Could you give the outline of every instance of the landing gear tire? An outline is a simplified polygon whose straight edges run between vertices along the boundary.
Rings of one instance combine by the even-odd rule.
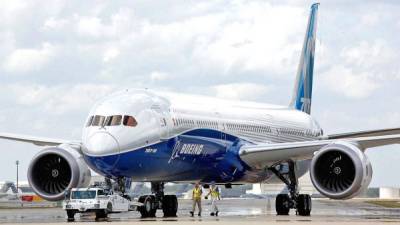
[[[289,215],[290,207],[290,198],[288,194],[278,194],[276,197],[275,207],[277,215]]]
[[[68,222],[71,222],[75,220],[74,217],[75,216],[75,212],[72,210],[68,210],[66,211],[67,213],[67,218]]]
[[[162,208],[164,215],[164,217],[176,217],[177,212],[178,208],[178,203],[176,195],[164,195],[162,203]]]
[[[96,215],[95,220],[98,221],[104,219],[108,218],[107,217],[107,210],[102,210],[98,211],[94,214]]]
[[[270,170],[284,183],[285,183],[289,192],[288,194],[281,194],[277,195],[276,200],[276,209],[277,215],[288,215],[289,213],[290,209],[296,209],[296,214],[302,216],[310,216],[311,210],[311,196],[303,194],[299,194],[298,189],[298,178],[296,174],[296,162],[292,161],[288,161],[286,164],[282,164],[275,167],[271,167]],[[281,168],[281,166],[287,166],[288,171]]]
[[[310,216],[310,214],[312,207],[312,203],[310,195],[304,194],[299,194],[297,198],[297,211],[300,216]]]
[[[147,196],[142,196],[139,198],[139,202],[144,204],[139,209],[142,219],[143,218],[155,217],[157,208],[155,206],[155,196],[151,195],[145,195]]]

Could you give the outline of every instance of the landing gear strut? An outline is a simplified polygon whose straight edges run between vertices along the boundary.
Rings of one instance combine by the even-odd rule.
[[[276,203],[275,203],[277,215],[288,215],[291,208],[292,209],[296,209],[296,214],[303,216],[310,216],[311,209],[312,207],[312,203],[310,195],[304,194],[298,194],[298,180],[296,174],[296,164],[292,161],[288,161],[288,170],[286,173],[276,167],[269,168],[280,180],[285,183],[289,191],[289,194],[278,194],[276,198]]]
[[[139,202],[143,203],[143,206],[138,209],[141,214],[142,218],[151,217],[155,217],[157,209],[162,209],[165,217],[176,217],[178,207],[178,203],[176,195],[164,195],[164,183],[160,182],[152,182],[151,187],[152,195],[145,195],[139,197]]]

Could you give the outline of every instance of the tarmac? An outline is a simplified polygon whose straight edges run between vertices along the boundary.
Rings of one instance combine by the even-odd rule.
[[[179,200],[179,207],[178,216],[174,218],[162,218],[162,211],[158,211],[157,218],[141,219],[139,212],[131,212],[115,214],[111,214],[108,219],[98,223],[111,222],[114,224],[149,224],[153,225],[173,223],[175,225],[186,225],[190,223],[203,224],[241,225],[264,224],[291,224],[295,223],[299,224],[381,224],[385,223],[396,224],[400,224],[400,208],[387,208],[367,203],[363,200],[355,200],[339,201],[323,199],[314,199],[312,213],[310,217],[296,216],[293,210],[289,216],[275,216],[274,200],[270,199],[224,199],[219,202],[220,213],[218,217],[210,216],[210,201],[203,199],[203,212],[201,217],[190,217],[191,204],[191,200]],[[65,211],[60,208],[35,208],[27,209],[0,209],[0,224],[58,224],[67,223]],[[68,224],[86,224],[95,222],[93,213],[84,215],[75,215],[76,221]]]

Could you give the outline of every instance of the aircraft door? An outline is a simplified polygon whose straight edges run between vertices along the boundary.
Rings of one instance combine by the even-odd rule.
[[[154,114],[155,114],[159,124],[159,131],[160,137],[161,139],[165,139],[169,138],[170,129],[171,125],[171,119],[167,110],[161,109],[159,110],[154,110]]]
[[[218,129],[220,132],[220,136],[221,140],[226,140],[226,125],[224,121],[223,121],[219,112],[217,112],[215,113],[217,118],[218,118]]]

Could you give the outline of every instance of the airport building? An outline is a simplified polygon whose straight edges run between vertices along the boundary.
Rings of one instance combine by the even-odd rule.
[[[253,188],[252,189],[247,191],[247,194],[264,195],[276,195],[283,192],[287,192],[286,188],[284,183],[274,184],[263,183],[259,183],[257,184],[253,184]],[[299,185],[301,193],[313,195],[319,195],[319,192],[316,190],[311,181],[309,173],[307,173],[299,179]]]
[[[359,195],[359,197],[389,199],[400,199],[400,188],[396,187],[381,187],[377,188],[371,187]],[[287,188],[286,190],[285,184],[281,183],[277,184],[260,183],[256,184],[253,184],[252,188],[245,193],[255,195],[276,195],[280,193],[287,193]],[[309,194],[313,197],[323,197],[316,189],[312,183],[310,177],[309,172],[299,179],[299,185],[301,193]]]

